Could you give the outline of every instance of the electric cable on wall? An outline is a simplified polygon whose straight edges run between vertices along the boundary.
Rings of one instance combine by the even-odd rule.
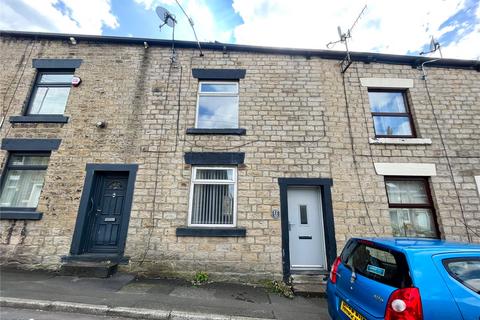
[[[2,115],[0,125],[0,130],[2,129],[7,115],[12,105],[13,100],[18,89],[24,74],[27,65],[30,60],[32,54],[36,44],[35,43],[33,39],[30,43],[31,44],[31,48],[29,54],[27,58],[23,60],[24,62],[21,74],[16,84],[15,88],[8,105],[5,109],[5,105],[2,105]],[[13,82],[14,82],[19,69],[17,69],[17,71],[9,84],[5,93],[3,103],[4,103],[7,94]],[[10,130],[11,126],[7,129],[7,130],[4,136],[6,138]],[[24,58],[28,47],[28,43],[27,45],[24,52]]]
[[[342,73],[342,80],[346,111],[347,119],[347,123],[348,129],[351,148],[353,163],[353,165],[362,199],[366,212],[367,217],[374,234],[378,237],[379,236],[375,229],[369,210],[362,187],[360,175],[358,171],[358,164],[355,153],[354,142],[351,125],[351,119],[350,115],[348,98],[347,93],[345,81],[345,73]]]
[[[452,179],[453,184],[455,193],[460,207],[461,215],[463,220],[462,222],[466,228],[468,242],[472,242],[470,232],[474,234],[475,236],[480,238],[480,235],[470,228],[467,223],[463,206],[457,187],[453,171],[450,160],[450,156],[448,154],[446,146],[441,129],[435,109],[431,96],[430,91],[428,86],[426,74],[424,68],[424,63],[421,67],[424,75],[423,78],[427,95],[432,112],[436,127],[438,131],[440,140],[445,156],[447,162],[447,166]]]
[[[163,152],[157,150],[156,164],[155,173],[155,178],[154,191],[152,203],[152,208],[150,213],[150,217],[151,225],[148,233],[145,250],[139,262],[139,266],[142,266],[148,253],[150,249],[150,245],[154,227],[155,223],[155,212],[158,186],[159,182],[159,174],[158,176],[160,161],[160,156]],[[167,76],[167,84],[165,92],[165,97],[163,107],[164,111],[166,109],[168,98],[168,94],[170,85],[170,81],[172,66],[174,62],[172,60],[169,65]],[[163,128],[163,123],[162,126]]]

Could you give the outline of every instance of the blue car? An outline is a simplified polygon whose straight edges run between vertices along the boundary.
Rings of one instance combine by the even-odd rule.
[[[334,319],[364,320],[369,319],[449,319],[480,320],[480,245],[452,242],[430,239],[408,238],[352,238],[346,244],[341,254],[334,262],[327,285],[328,308],[330,316]]]

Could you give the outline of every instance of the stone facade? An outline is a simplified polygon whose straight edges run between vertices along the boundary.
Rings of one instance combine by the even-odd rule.
[[[142,42],[120,43],[80,38],[75,46],[65,40],[27,37],[3,34],[0,43],[0,94],[5,120],[0,130],[0,138],[58,138],[62,140],[59,150],[52,151],[38,208],[43,214],[42,220],[0,220],[0,253],[4,264],[19,264],[25,267],[56,269],[69,252],[85,178],[86,163],[134,163],[139,165],[124,255],[130,257],[126,270],[145,273],[186,275],[205,270],[217,278],[282,278],[282,236],[281,221],[271,217],[272,209],[280,209],[278,177],[332,178],[332,201],[338,253],[350,236],[388,236],[392,234],[384,177],[375,172],[374,163],[434,163],[438,174],[429,178],[440,236],[452,240],[480,242],[480,201],[475,179],[480,173],[480,72],[471,69],[426,67],[430,102],[421,71],[408,65],[396,64],[353,62],[345,74],[339,72],[338,60],[280,52],[206,50],[203,58],[194,47],[177,48],[177,64],[171,64],[169,46],[153,45],[146,49]],[[176,228],[187,225],[191,169],[184,161],[184,152],[245,152],[245,163],[238,168],[237,226],[246,228],[246,237],[176,237]],[[239,81],[239,123],[247,135],[186,135],[186,129],[194,126],[197,100],[198,80],[192,77],[192,68],[246,69],[246,77]],[[70,118],[67,124],[9,123],[8,117],[23,114],[36,74],[31,61],[35,58],[79,58],[84,60],[74,74],[82,79],[81,85],[71,89],[65,113]],[[360,78],[392,78],[413,80],[413,87],[407,90],[417,136],[432,141],[423,144],[373,143],[374,134],[367,87],[362,86]],[[4,169],[8,152],[1,150],[0,159]],[[107,127],[101,130],[94,125],[99,121],[106,121]]]

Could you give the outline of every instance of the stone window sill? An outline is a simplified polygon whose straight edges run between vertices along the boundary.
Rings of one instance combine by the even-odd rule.
[[[428,138],[369,138],[369,143],[371,144],[386,145],[430,145],[432,144],[432,140]]]
[[[212,129],[192,128],[188,128],[186,131],[187,134],[196,135],[245,135],[246,133],[246,129],[242,128],[230,129]]]
[[[176,230],[176,236],[207,237],[246,237],[246,228],[223,228],[201,227],[178,227]]]
[[[9,119],[10,123],[68,123],[69,117],[62,115],[28,115],[26,116],[11,116]]]
[[[1,210],[0,211],[0,220],[38,220],[42,219],[43,213],[35,211],[23,210],[7,209],[3,209]]]

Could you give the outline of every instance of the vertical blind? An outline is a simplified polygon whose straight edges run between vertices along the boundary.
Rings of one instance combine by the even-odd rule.
[[[235,186],[234,173],[233,169],[196,169],[195,177],[192,182],[193,186],[192,211],[191,218],[191,224],[220,225],[232,225],[234,222],[234,208]]]

